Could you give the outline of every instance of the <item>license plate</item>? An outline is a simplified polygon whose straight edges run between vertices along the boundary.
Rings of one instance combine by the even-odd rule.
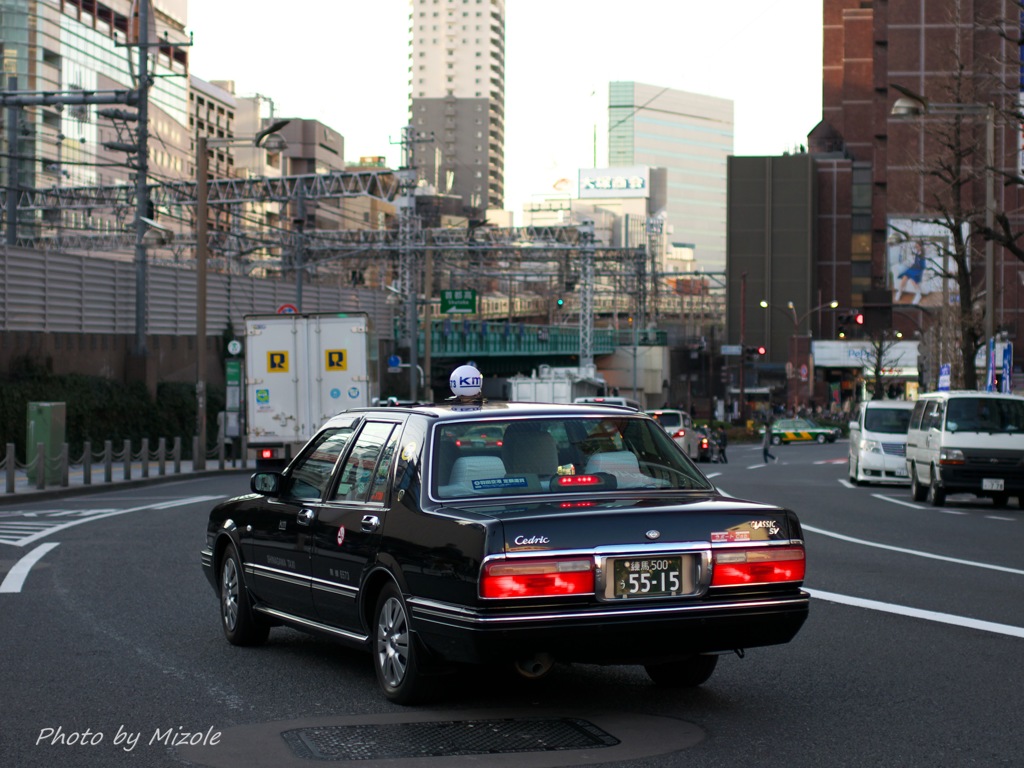
[[[907,470],[904,468],[899,468],[894,470],[894,474],[898,477],[907,477]]]
[[[692,590],[683,572],[683,558],[679,556],[659,557],[621,558],[613,560],[613,585],[612,596],[616,598],[626,598],[672,596],[679,595]]]
[[[982,481],[982,489],[988,491],[1004,491],[1004,480],[1001,478],[984,478]]]

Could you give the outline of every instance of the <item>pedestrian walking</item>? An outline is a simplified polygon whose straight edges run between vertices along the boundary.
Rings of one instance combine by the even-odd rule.
[[[722,463],[728,463],[726,451],[728,440],[724,427],[719,426],[716,436],[717,438],[719,462]]]
[[[762,446],[763,450],[763,459],[764,463],[768,463],[769,458],[775,463],[779,460],[770,451],[771,441],[772,437],[771,435],[774,419],[770,418],[766,423]]]

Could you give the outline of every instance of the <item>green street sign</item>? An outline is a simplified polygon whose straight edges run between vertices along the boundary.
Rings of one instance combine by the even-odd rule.
[[[443,314],[472,314],[476,313],[476,291],[469,289],[462,289],[458,290],[441,290],[440,312]]]

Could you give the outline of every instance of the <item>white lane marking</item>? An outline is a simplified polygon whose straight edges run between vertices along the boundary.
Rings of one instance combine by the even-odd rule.
[[[884,495],[882,494],[874,493],[870,495],[875,498],[915,509],[926,509],[926,507],[916,504],[896,499]]]
[[[16,546],[26,546],[48,535],[80,524],[110,517],[122,515],[149,509],[165,510],[174,507],[224,498],[221,496],[196,496],[192,497],[153,504],[148,504],[124,509],[104,510],[96,514],[53,525],[49,525],[33,534],[15,539],[0,537],[0,544],[10,544]],[[0,528],[6,530],[15,523],[8,522],[1,524]]]
[[[704,475],[709,479],[720,476],[724,473],[718,472],[714,472],[716,473],[711,473]]]
[[[766,463],[760,463],[762,464],[757,464],[748,466],[747,469],[758,469],[764,467],[768,466],[767,465]]]
[[[1015,521],[1015,518],[1005,517],[1006,516],[989,515],[985,515],[986,518],[989,519],[1001,521]]]
[[[733,495],[724,490],[720,487],[716,485],[716,489],[720,495],[730,498],[735,498]]]
[[[853,489],[855,486],[851,484],[848,480],[840,478],[838,481],[840,484],[849,489]]]
[[[810,526],[802,525],[803,530],[855,544],[931,559],[963,565],[1020,575],[1024,575],[1024,570],[945,556],[916,550],[873,542],[844,535]]]
[[[33,565],[52,549],[58,546],[58,543],[47,543],[39,546],[21,558],[8,573],[0,585],[0,593],[19,593]]]
[[[919,609],[872,600],[848,596],[812,589],[806,589],[813,597],[831,602],[921,619],[1020,638],[1024,638],[1024,628],[963,617],[950,614]]]

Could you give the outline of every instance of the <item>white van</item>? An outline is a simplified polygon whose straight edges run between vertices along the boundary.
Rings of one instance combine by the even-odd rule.
[[[905,458],[908,427],[915,403],[910,401],[888,400],[863,401],[858,407],[855,420],[850,422],[849,441],[849,479],[853,484],[888,483],[910,484]]]
[[[996,506],[1005,506],[1010,496],[1016,496],[1024,509],[1024,397],[991,392],[967,391],[949,391],[923,394],[913,410],[907,438],[906,460],[914,501],[928,500],[933,506],[943,506],[948,494],[973,493],[976,497],[990,497]]]
[[[689,458],[696,462],[700,461],[701,453],[700,444],[702,436],[698,432],[694,426],[690,414],[680,410],[672,409],[652,409],[644,411],[661,425],[679,447],[683,449]]]

